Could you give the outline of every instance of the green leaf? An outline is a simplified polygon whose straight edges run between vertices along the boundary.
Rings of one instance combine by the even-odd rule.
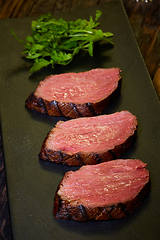
[[[51,62],[44,59],[40,59],[39,61],[34,63],[30,70],[31,73],[35,72],[43,68],[44,67],[48,66]]]
[[[96,21],[97,22],[100,17],[101,17],[102,13],[100,10],[96,10],[95,22]]]
[[[32,48],[32,51],[40,51],[44,49],[44,45],[38,44],[34,44]]]
[[[27,42],[32,43],[34,42],[34,40],[32,36],[28,36],[26,39]]]
[[[32,54],[28,53],[26,55],[27,60],[28,59],[36,59],[42,55],[39,53]]]
[[[113,37],[114,34],[110,32],[105,32],[107,33],[103,33],[105,37]]]
[[[88,47],[89,55],[92,56],[93,56],[93,42],[90,42]]]
[[[57,19],[53,18],[51,14],[46,14],[41,16],[37,19],[32,22],[31,26],[32,32],[30,36],[27,36],[25,42],[23,42],[24,46],[24,52],[26,59],[30,59],[33,65],[30,71],[33,72],[37,71],[46,66],[52,64],[53,69],[55,64],[65,65],[71,62],[76,54],[77,54],[81,51],[89,52],[87,53],[91,56],[93,56],[94,43],[102,41],[106,43],[112,43],[113,33],[108,32],[104,32],[98,27],[100,23],[98,21],[102,13],[100,10],[97,10],[95,16],[95,17],[90,16],[88,20],[79,18],[74,21],[67,21],[61,18]],[[13,35],[19,40],[15,34]]]

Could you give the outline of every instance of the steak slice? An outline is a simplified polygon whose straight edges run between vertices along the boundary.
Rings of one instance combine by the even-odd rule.
[[[26,107],[32,110],[35,110],[42,113],[45,113],[51,116],[64,116],[74,118],[85,116],[93,116],[99,114],[101,114],[107,102],[109,97],[115,90],[118,86],[118,82],[120,78],[120,69],[116,68],[104,69],[100,68],[98,69],[94,69],[86,72],[74,73],[67,73],[56,75],[52,75],[48,77],[44,80],[40,82],[37,88],[34,93],[29,96],[26,101]]]
[[[146,164],[139,160],[135,159],[120,159],[111,161],[94,165],[89,165],[81,167],[78,171],[70,171],[65,174],[57,190],[54,201],[54,214],[57,219],[70,219],[78,221],[97,220],[105,220],[122,218],[131,213],[139,206],[147,192],[149,184],[149,171],[145,168]]]
[[[93,117],[80,118],[67,121],[64,122],[60,121],[57,123],[56,127],[51,130],[44,141],[39,155],[41,159],[53,161],[53,162],[66,164],[72,166],[78,166],[90,164],[94,164],[114,159],[119,157],[125,150],[129,146],[131,135],[132,137],[136,129],[137,123],[136,117],[128,111],[122,111],[112,114],[108,115],[104,115]]]

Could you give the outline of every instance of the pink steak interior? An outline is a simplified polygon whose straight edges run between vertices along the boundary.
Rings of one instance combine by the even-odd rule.
[[[87,207],[106,206],[110,206],[114,204],[120,203],[124,203],[131,200],[135,198],[141,190],[149,180],[149,173],[147,169],[145,169],[146,164],[139,160],[133,159],[128,159],[124,160],[120,159],[95,165],[89,165],[81,167],[78,171],[70,171],[66,173],[63,179],[59,189],[58,194],[64,200],[69,201],[71,205],[76,206],[81,204]]]
[[[77,104],[81,104],[90,102],[91,103],[98,102],[106,98],[117,88],[120,77],[120,69],[116,68],[112,68],[110,69],[94,69],[86,72],[74,73],[67,73],[56,75],[52,75],[48,77],[43,81],[41,81],[37,88],[35,92],[35,96],[40,97],[46,100],[51,101],[55,100],[59,102],[71,102]]]
[[[99,153],[102,152],[106,152],[111,149],[114,149],[114,147],[124,143],[129,136],[133,135],[137,125],[137,121],[134,115],[127,111],[123,111],[112,114],[98,116],[96,117],[82,118],[71,120],[64,122],[58,122],[55,128],[52,129],[47,139],[46,144],[46,148],[55,151],[62,151],[66,153],[71,155],[80,152],[86,153],[95,152]]]

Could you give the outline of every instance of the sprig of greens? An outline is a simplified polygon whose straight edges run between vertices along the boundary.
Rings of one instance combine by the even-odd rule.
[[[94,20],[92,16],[90,16],[89,20],[83,19],[78,19],[74,21],[67,21],[63,19],[54,19],[51,14],[44,15],[40,17],[36,20],[32,21],[32,34],[26,38],[24,46],[24,52],[25,58],[31,60],[33,64],[30,70],[31,73],[35,72],[51,64],[54,69],[55,64],[66,65],[71,62],[74,56],[79,53],[80,49],[88,52],[90,56],[93,56],[93,48],[94,42],[105,40],[110,43],[112,38],[113,34],[109,32],[104,32],[100,29],[96,29],[99,24],[98,21],[102,13],[100,10],[97,10]]]

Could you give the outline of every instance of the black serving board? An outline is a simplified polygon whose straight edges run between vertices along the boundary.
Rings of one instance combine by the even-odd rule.
[[[115,34],[114,39],[115,44],[113,48],[104,48],[97,51],[95,57],[91,58],[83,55],[75,58],[74,62],[66,67],[57,67],[53,73],[74,72],[83,71],[98,67],[106,68],[115,66],[122,68],[122,77],[121,88],[114,101],[106,111],[106,113],[110,113],[126,109],[130,111],[137,116],[139,125],[136,137],[131,150],[125,154],[124,158],[131,157],[141,159],[148,164],[148,168],[151,174],[151,192],[144,202],[143,206],[136,211],[133,215],[124,219],[110,221],[81,223],[70,221],[59,221],[55,220],[52,214],[53,208],[53,199],[57,186],[65,172],[71,168],[59,165],[49,164],[39,161],[38,156],[43,140],[48,132],[55,124],[59,120],[67,120],[64,118],[48,117],[36,113],[30,112],[24,106],[25,100],[44,76],[51,73],[48,71],[43,71],[31,77],[28,71],[28,64],[22,59],[21,54],[23,46],[16,41],[10,34],[10,30],[13,29],[19,37],[23,38],[30,33],[30,27],[31,19],[16,19],[0,21],[0,99],[1,123],[2,129],[9,198],[13,236],[15,240],[31,240],[35,239],[44,240],[57,240],[61,239],[66,240],[105,240],[103,239],[112,240],[126,240],[159,239],[160,233],[159,221],[160,215],[160,186],[159,182],[160,164],[160,127],[160,106],[145,65],[140,53],[133,35],[121,2],[117,0],[112,0],[107,4],[103,4],[100,8],[103,12],[101,19],[101,28],[105,31],[110,31]],[[61,16],[67,19],[74,19],[78,17],[87,17],[95,14],[96,7],[95,8],[78,9]]]

